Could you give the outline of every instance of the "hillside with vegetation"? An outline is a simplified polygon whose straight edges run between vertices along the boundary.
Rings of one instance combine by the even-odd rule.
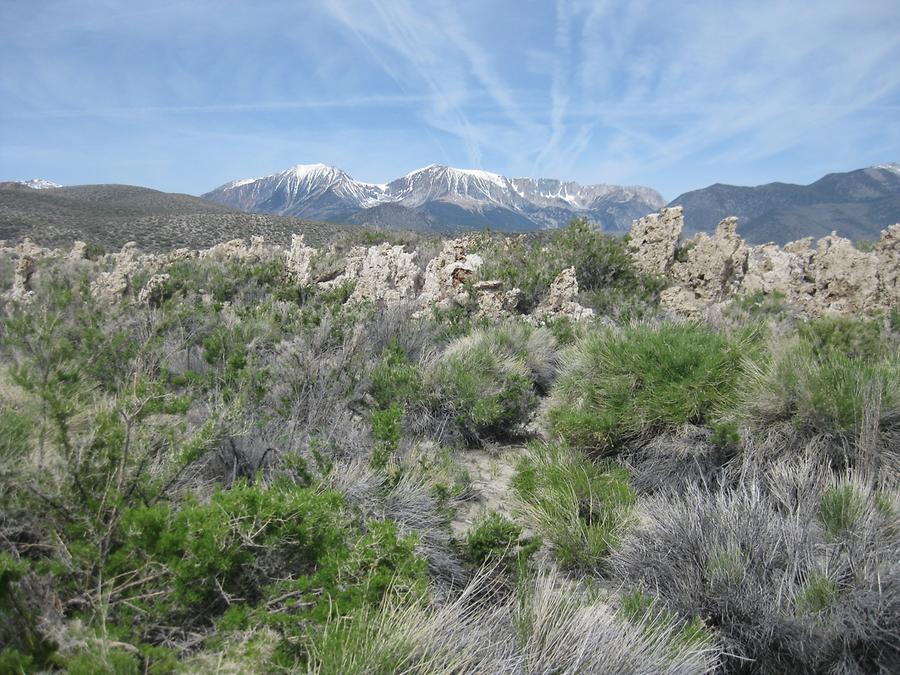
[[[721,288],[706,293],[717,304],[686,319],[659,300],[673,289],[701,298],[693,269],[734,232],[676,249],[677,232],[657,269],[634,253],[635,240],[609,237],[580,222],[538,238],[477,236],[451,241],[385,235],[315,249],[297,236],[288,249],[253,241],[147,257],[130,247],[113,254],[6,247],[0,256],[0,672],[145,673],[889,673],[900,665],[900,311],[895,302],[837,314],[784,293],[753,287],[722,302]],[[657,227],[674,212],[639,226]]]
[[[0,184],[0,239],[18,243],[25,236],[44,246],[63,247],[79,240],[90,242],[96,249],[115,250],[132,241],[145,250],[162,251],[183,247],[199,248],[212,242],[261,235],[271,241],[289,242],[291,232],[304,231],[312,242],[323,243],[343,233],[355,231],[358,227],[272,215],[248,214],[189,195],[169,193],[131,185],[85,185],[36,190],[21,184],[6,182]]]

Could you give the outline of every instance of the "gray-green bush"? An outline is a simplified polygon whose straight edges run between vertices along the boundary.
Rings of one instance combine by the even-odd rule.
[[[547,330],[530,328],[524,325],[509,324],[478,330],[453,342],[426,367],[425,380],[431,407],[437,412],[446,414],[452,419],[462,436],[470,442],[482,439],[503,438],[519,433],[538,405],[538,392],[549,384],[555,373],[555,340]]]

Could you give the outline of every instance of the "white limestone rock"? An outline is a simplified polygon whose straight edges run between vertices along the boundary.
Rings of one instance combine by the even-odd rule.
[[[517,288],[505,290],[502,280],[488,280],[475,283],[474,288],[478,310],[478,316],[494,321],[510,317],[514,314],[522,296],[521,290]]]
[[[474,240],[468,237],[446,241],[441,252],[426,265],[422,292],[419,298],[419,305],[424,310],[433,307],[448,309],[455,306],[465,306],[472,300],[464,283],[472,278],[483,264],[483,259],[478,254],[466,252]]]
[[[143,305],[147,305],[153,307],[158,306],[162,300],[162,296],[166,283],[170,278],[169,273],[159,273],[151,276],[140,290],[138,297],[138,302]]]
[[[388,242],[366,249],[360,260],[359,251],[351,256],[354,262],[352,268],[348,265],[349,276],[356,281],[354,289],[348,301],[353,304],[367,301],[382,304],[396,305],[415,299],[421,278],[421,271],[418,265],[416,252],[406,252],[402,245],[392,246]]]
[[[594,318],[594,311],[579,304],[577,300],[579,289],[574,266],[561,271],[551,284],[548,294],[531,315],[532,323],[540,324],[561,317],[575,322]]]
[[[665,275],[673,265],[676,247],[684,225],[682,206],[661,209],[659,213],[650,214],[633,222],[630,232],[629,247],[637,267],[643,272],[653,275]]]
[[[285,269],[289,278],[295,283],[302,286],[309,285],[312,281],[312,265],[318,250],[305,244],[305,239],[303,234],[294,234],[292,237],[291,246],[285,258]]]

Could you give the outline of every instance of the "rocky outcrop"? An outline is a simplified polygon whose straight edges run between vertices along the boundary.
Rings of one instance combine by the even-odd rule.
[[[473,287],[478,308],[478,316],[493,320],[501,320],[514,315],[522,296],[521,290],[517,288],[505,290],[502,280],[488,280],[475,283]]]
[[[77,261],[86,260],[88,257],[88,248],[86,243],[82,241],[75,241],[66,258],[70,261]]]
[[[166,285],[171,276],[166,273],[155,274],[150,277],[141,289],[138,296],[138,302],[153,307],[157,307],[161,304]]]
[[[303,234],[294,234],[292,237],[291,245],[285,258],[285,270],[288,277],[295,283],[302,286],[310,284],[312,280],[312,270],[313,260],[317,252],[315,248],[307,246]]]
[[[472,278],[483,264],[482,256],[472,253],[467,253],[474,240],[468,236],[446,242],[441,252],[427,264],[424,274],[424,281],[422,291],[418,301],[421,308],[435,307],[447,309],[457,306],[464,306],[471,301],[465,282]]]
[[[0,241],[0,254],[10,256],[17,264],[14,284],[4,297],[25,301],[30,295],[30,284],[36,261],[52,257],[97,271],[90,287],[95,298],[114,303],[130,295],[132,280],[137,274],[153,275],[137,294],[139,303],[158,303],[170,265],[196,257],[215,262],[241,262],[253,264],[278,260],[283,264],[284,278],[299,285],[327,288],[353,281],[350,303],[409,304],[422,316],[434,308],[467,307],[492,320],[517,315],[522,292],[495,280],[476,280],[484,261],[478,252],[484,241],[479,235],[448,240],[422,270],[417,253],[396,245],[355,246],[345,253],[336,247],[322,251],[306,245],[302,235],[295,235],[289,249],[268,245],[260,238],[228,241],[200,251],[181,249],[162,254],[142,254],[133,243],[96,261],[87,259],[87,246],[78,241],[69,252],[44,249],[27,239],[12,247]],[[676,206],[634,221],[628,248],[638,269],[664,278],[671,283],[661,294],[661,304],[672,313],[696,317],[739,296],[758,293],[782,295],[803,315],[871,313],[900,305],[900,224],[887,228],[871,251],[858,250],[850,241],[833,234],[814,243],[809,237],[780,247],[773,244],[749,247],[738,234],[735,218],[723,219],[712,236],[701,234],[678,246],[683,224],[682,210]],[[537,324],[561,317],[577,321],[593,317],[593,312],[579,304],[576,270],[570,268],[561,272],[529,320]]]
[[[712,237],[701,232],[682,249],[682,260],[674,260],[668,264],[669,276],[678,284],[664,290],[660,297],[661,304],[672,312],[691,316],[700,312],[708,305],[721,302],[731,296],[741,286],[747,267],[749,248],[736,233],[737,218],[727,218],[720,222]]]
[[[660,294],[661,305],[673,313],[690,316],[702,314],[710,307],[729,301],[739,295],[779,293],[805,315],[868,313],[897,306],[900,301],[900,224],[892,226],[883,232],[873,251],[865,252],[856,248],[851,241],[833,234],[823,238],[814,246],[811,237],[780,246],[771,243],[760,246],[748,246],[736,232],[737,218],[727,218],[720,223],[712,237],[701,233],[678,249],[672,244],[682,232],[680,213],[673,214],[671,209],[664,209],[660,213],[634,221],[630,245],[635,264],[643,271],[665,276],[672,284]],[[647,246],[646,250],[640,248],[641,241]]]
[[[691,289],[698,300],[705,302],[718,302],[729,296],[740,287],[746,268],[749,248],[736,233],[737,218],[727,218],[719,223],[712,237],[702,233],[692,240],[692,246],[685,249],[685,261],[672,263],[669,274],[682,285]]]
[[[674,261],[675,252],[684,224],[682,207],[662,208],[659,213],[650,214],[633,222],[630,234],[629,248],[638,268],[645,273],[655,275],[663,275],[668,272]]]
[[[362,252],[357,251],[353,259],[360,262],[354,265],[351,279],[355,279],[355,287],[348,301],[352,303],[371,302],[382,304],[394,305],[413,300],[416,296],[422,273],[417,263],[417,252],[406,252],[402,245],[393,246],[385,243],[380,245],[370,247]]]
[[[59,250],[45,248],[36,244],[28,237],[24,237],[22,241],[14,246],[9,246],[7,240],[0,240],[0,254],[6,254],[16,258],[28,257],[36,261],[45,258],[53,258],[58,257],[62,254]]]
[[[813,260],[813,276],[815,287],[811,300],[815,313],[855,314],[862,313],[883,305],[878,293],[879,283],[878,257],[869,253],[865,253],[856,249],[851,241],[833,234],[819,240]]]
[[[742,292],[746,294],[762,293],[767,294],[779,293],[791,302],[799,305],[808,303],[814,292],[814,281],[812,277],[812,262],[815,254],[811,237],[788,244],[783,248],[771,243],[751,248],[748,254],[747,266],[742,285]]]
[[[891,306],[900,306],[900,224],[895,224],[883,231],[879,240],[874,248],[874,252],[878,260],[878,295]]]
[[[14,270],[14,277],[12,286],[5,296],[8,301],[24,304],[29,303],[33,297],[34,293],[31,288],[31,278],[35,269],[35,262],[33,258],[27,255],[22,255],[16,262]]]
[[[532,323],[541,324],[561,317],[576,322],[595,317],[593,310],[580,305],[577,300],[579,289],[574,267],[562,271],[551,284],[548,294],[530,316]]]
[[[253,236],[249,246],[244,239],[236,239],[220,243],[199,252],[199,257],[225,262],[231,261],[248,262],[258,262],[272,260],[276,247],[268,247],[262,237]]]
[[[192,259],[197,258],[200,252],[186,248],[179,248],[157,257],[160,266],[166,266]]]
[[[112,303],[122,298],[130,289],[131,278],[147,266],[148,261],[153,260],[154,256],[142,256],[134,241],[125,244],[119,253],[107,256],[112,264],[112,270],[100,273],[91,284],[91,292],[94,298],[101,302]]]

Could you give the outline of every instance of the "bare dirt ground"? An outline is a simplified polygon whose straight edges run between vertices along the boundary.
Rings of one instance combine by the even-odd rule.
[[[457,459],[460,466],[468,472],[475,498],[460,505],[452,524],[452,531],[455,536],[463,536],[482,513],[495,511],[519,523],[525,525],[516,514],[516,501],[511,484],[515,471],[516,463],[523,449],[519,446],[505,446],[494,449],[473,449],[461,454]]]

